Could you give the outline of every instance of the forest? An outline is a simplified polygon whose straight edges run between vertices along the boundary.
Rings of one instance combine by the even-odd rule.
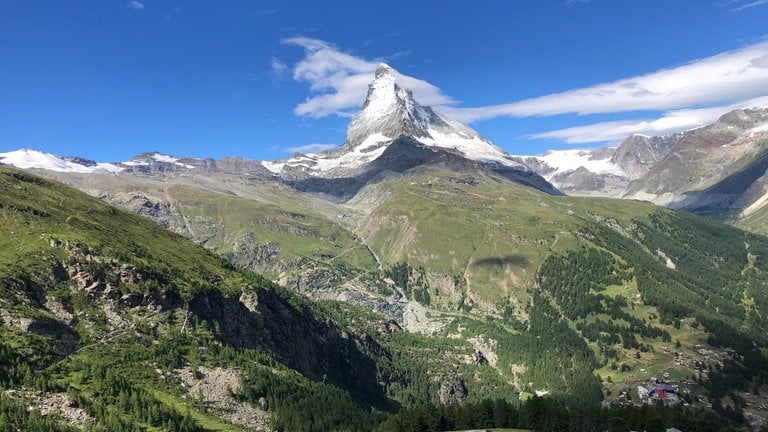
[[[551,398],[535,396],[520,403],[514,403],[501,399],[488,399],[459,406],[443,406],[427,405],[403,410],[387,419],[377,427],[376,432],[429,432],[499,428],[523,429],[542,432],[578,431],[583,432],[624,432],[632,430],[663,431],[672,427],[688,432],[708,432],[741,430],[738,425],[710,411],[692,410],[679,407],[666,407],[662,405],[614,405],[603,407],[592,405],[573,405]],[[768,430],[764,427],[761,432]]]

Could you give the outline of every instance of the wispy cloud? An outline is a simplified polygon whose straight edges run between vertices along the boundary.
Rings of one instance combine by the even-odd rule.
[[[278,80],[284,79],[285,75],[288,70],[288,66],[278,58],[272,57],[270,61],[270,69],[272,77]]]
[[[291,153],[300,153],[305,154],[318,153],[323,151],[333,149],[339,146],[335,144],[309,144],[304,146],[292,147],[285,150]]]
[[[665,135],[676,132],[690,129],[716,121],[723,113],[742,108],[768,107],[768,96],[763,96],[726,105],[705,108],[672,110],[664,113],[661,117],[650,119],[636,119],[606,122],[568,128],[530,135],[529,138],[560,140],[572,144],[612,142],[617,142],[633,134],[656,135]]]
[[[749,8],[763,5],[768,4],[768,0],[755,0],[744,2],[740,0],[736,0],[736,1],[732,3],[743,3],[738,6],[732,9],[732,11],[737,12]]]
[[[640,76],[506,104],[473,108],[452,108],[447,114],[468,122],[503,116],[525,117],[532,116],[549,116],[572,113],[581,115],[590,114],[624,112],[643,110],[669,110],[728,102],[768,94],[768,69],[765,58],[768,53],[768,41],[699,60],[677,67],[658,71]]]
[[[275,14],[279,12],[284,8],[281,7],[275,7],[277,8],[266,9],[262,9],[255,12],[256,17],[257,16],[266,16]]]
[[[127,3],[126,6],[128,8],[138,12],[143,12],[145,8],[145,6],[140,2],[136,0],[132,0]]]
[[[293,111],[298,115],[318,118],[330,115],[351,116],[357,111],[364,100],[373,73],[378,65],[383,59],[366,60],[343,52],[331,44],[321,40],[304,37],[292,37],[282,43],[303,47],[306,56],[293,67],[293,76],[295,80],[309,83],[311,95],[308,99],[297,106]],[[428,105],[447,106],[455,103],[435,86],[425,81],[398,73],[397,79],[400,84],[412,91],[418,100]]]

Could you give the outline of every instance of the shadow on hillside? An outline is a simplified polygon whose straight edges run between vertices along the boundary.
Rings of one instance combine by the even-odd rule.
[[[750,202],[763,194],[763,187],[754,187],[765,174],[768,169],[768,152],[764,152],[756,159],[741,169],[708,188],[701,191],[693,191],[685,193],[685,199],[674,207],[697,213],[706,215],[726,210],[746,195],[752,195]]]
[[[497,257],[488,257],[473,261],[470,265],[475,268],[494,267],[516,266],[517,267],[526,266],[530,264],[529,260],[526,256],[518,254],[513,254]]]
[[[255,349],[268,354],[311,379],[318,381],[326,379],[330,382],[348,390],[357,400],[384,410],[393,410],[397,408],[386,397],[376,379],[377,371],[375,361],[360,348],[375,351],[383,349],[365,335],[342,332],[330,321],[318,319],[307,309],[291,305],[273,290],[258,289],[252,293],[239,298],[225,297],[217,292],[196,296],[190,303],[190,310],[203,319],[218,322],[220,330],[218,336],[221,341],[230,346]]]

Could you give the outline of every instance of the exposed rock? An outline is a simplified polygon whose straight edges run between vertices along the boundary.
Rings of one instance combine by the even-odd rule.
[[[611,174],[600,174],[594,173],[583,167],[579,167],[574,171],[570,171],[554,175],[551,180],[554,184],[558,185],[559,190],[567,194],[582,196],[600,196],[619,197],[626,189],[626,187],[629,182],[629,178]]]
[[[627,138],[620,144],[611,157],[611,161],[621,168],[624,172],[628,174],[629,179],[637,179],[642,177],[665,157],[669,154],[675,144],[683,135],[683,133],[676,133],[671,135],[650,137],[636,134]]]
[[[662,205],[703,213],[730,211],[740,211],[758,201],[762,196],[761,185],[768,166],[768,109],[748,109],[733,111],[724,115],[711,125],[686,132],[679,137],[666,157],[650,169],[644,177],[630,184],[624,197],[649,200]]]
[[[244,296],[224,297],[219,293],[208,293],[197,296],[189,302],[190,311],[203,320],[218,322],[220,327],[218,337],[222,343],[235,347],[253,348],[265,353],[310,378],[319,379],[325,374],[328,381],[348,389],[354,395],[369,394],[369,389],[378,386],[376,379],[376,366],[366,352],[378,352],[382,348],[366,334],[343,334],[330,322],[320,321],[307,310],[298,310],[290,306],[273,290],[257,289]],[[375,403],[385,404],[383,400]]]
[[[438,393],[441,404],[447,406],[461,404],[466,400],[467,394],[467,389],[463,380],[459,376],[453,375],[445,378],[440,384],[439,393]]]
[[[477,350],[473,356],[472,361],[473,364],[478,365],[488,364],[488,361],[484,355],[483,353],[484,352]]]
[[[202,403],[209,409],[215,410],[218,415],[231,422],[258,431],[269,431],[269,416],[266,400],[259,400],[259,406],[255,407],[249,404],[237,401],[234,396],[240,389],[240,370],[225,368],[212,368],[204,367],[194,368],[186,367],[186,368],[174,370],[174,374],[180,379],[183,385],[187,390],[187,399],[192,399]]]
[[[38,409],[43,416],[60,416],[68,425],[83,428],[88,424],[96,424],[96,419],[91,416],[84,410],[76,405],[74,401],[65,393],[44,393],[39,391],[30,395],[26,395],[34,408]],[[18,392],[6,391],[7,394],[13,397]]]

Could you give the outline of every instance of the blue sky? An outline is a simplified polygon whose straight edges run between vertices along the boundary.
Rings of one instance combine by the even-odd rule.
[[[490,0],[481,2],[345,1],[55,0],[0,0],[0,153],[27,147],[61,155],[76,155],[102,161],[121,161],[150,150],[178,156],[221,157],[234,155],[267,161],[289,156],[293,150],[318,150],[343,143],[349,116],[359,109],[376,65],[383,61],[393,66],[421,102],[468,124],[512,154],[538,154],[548,149],[601,147],[632,133],[662,134],[706,124],[732,108],[768,105],[768,0]]]

